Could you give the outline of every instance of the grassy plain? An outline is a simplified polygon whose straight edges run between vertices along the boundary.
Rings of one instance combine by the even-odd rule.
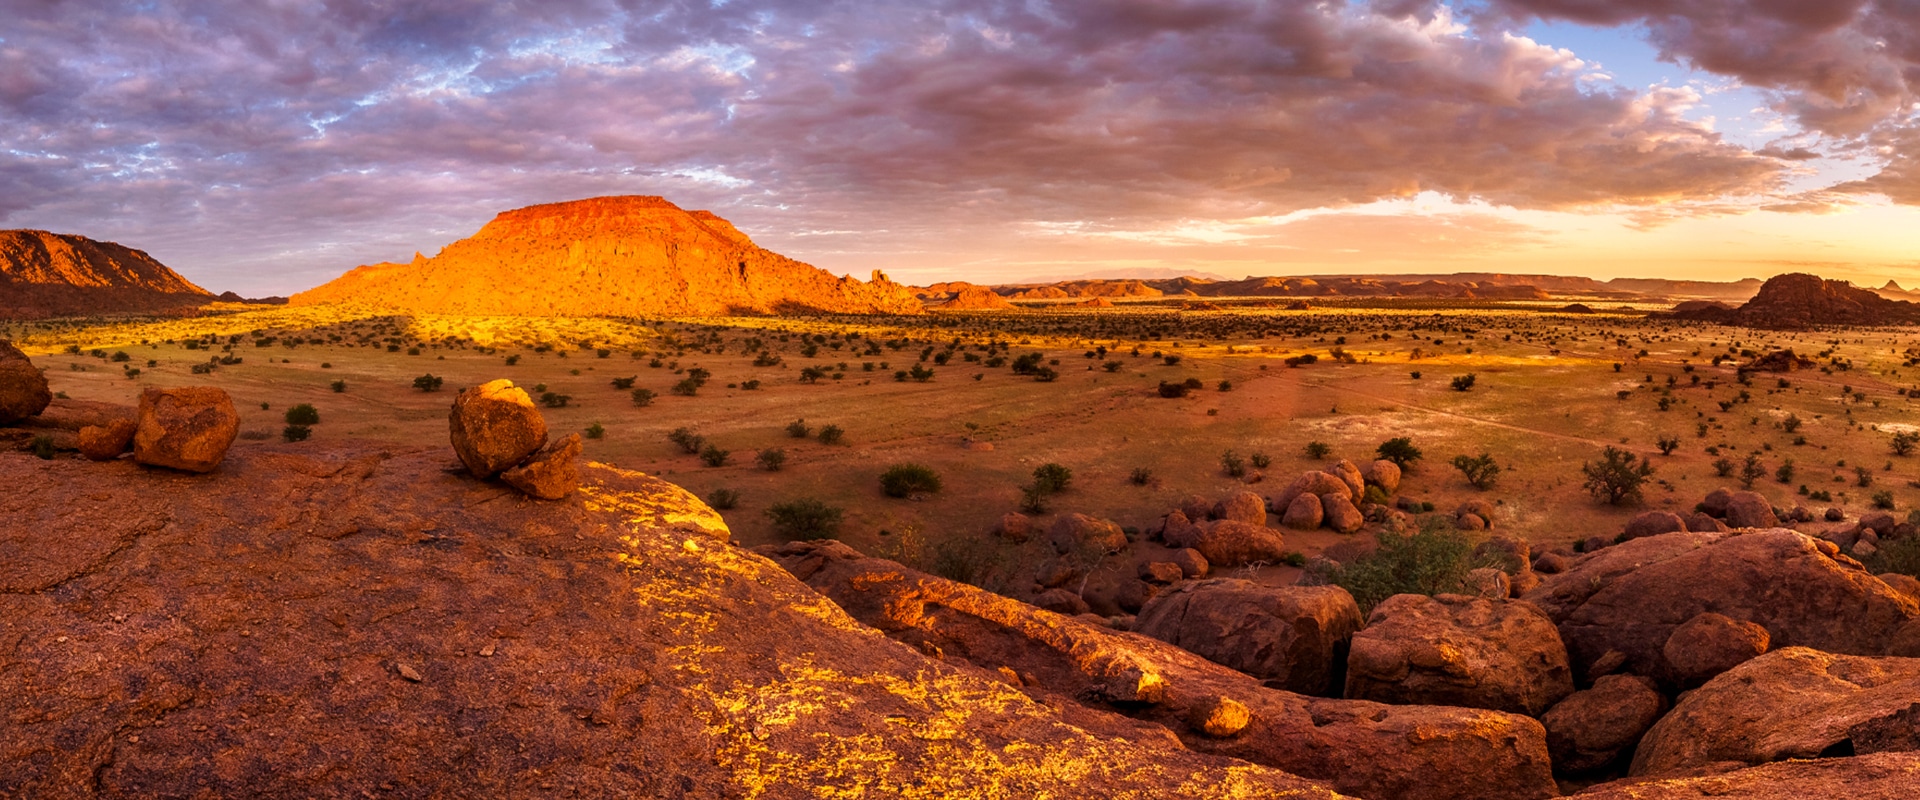
[[[1892,432],[1913,429],[1920,379],[1909,329],[1788,333],[1674,324],[1627,313],[1567,314],[1510,304],[1354,303],[1299,312],[1245,305],[1198,313],[1155,304],[929,315],[925,318],[733,318],[678,320],[386,317],[339,309],[221,306],[198,318],[56,321],[0,326],[46,369],[54,389],[72,398],[132,403],[143,386],[216,384],[235,396],[248,442],[279,437],[286,408],[305,402],[320,410],[310,446],[350,438],[444,446],[446,408],[458,388],[501,377],[571,399],[544,412],[556,433],[605,429],[585,446],[588,459],[661,475],[702,495],[737,490],[739,505],[723,512],[744,545],[779,540],[765,512],[774,503],[810,496],[846,510],[841,539],[883,553],[903,541],[959,541],[1039,559],[989,535],[1002,514],[1017,509],[1032,469],[1050,461],[1073,470],[1072,487],[1048,501],[1048,512],[1083,512],[1144,530],[1191,494],[1213,500],[1246,485],[1270,495],[1299,473],[1345,457],[1363,463],[1386,438],[1409,437],[1424,453],[1401,490],[1446,512],[1468,498],[1496,502],[1496,527],[1548,545],[1614,533],[1646,507],[1686,511],[1708,491],[1740,480],[1716,475],[1713,462],[1757,456],[1767,473],[1753,485],[1780,505],[1865,512],[1874,493],[1889,491],[1900,515],[1920,499],[1920,458],[1891,454]],[[1583,490],[1581,466],[1611,444],[1648,456],[1657,469],[1640,505],[1600,505]],[[884,497],[876,478],[889,464],[926,463],[943,477],[943,491],[921,500]],[[1820,369],[1740,378],[1735,366],[1778,346],[1818,359]],[[1448,461],[1487,452],[1505,469],[1491,490],[1475,490]],[[667,432],[684,426],[731,455],[716,468],[669,442]],[[845,430],[838,445],[788,436],[793,421]],[[1310,556],[1343,537],[1326,532],[1287,533],[1289,545]],[[1011,371],[1011,361],[1033,352],[1058,376],[1049,382]],[[1221,467],[1224,452],[1271,461],[1238,480]],[[629,377],[658,398],[639,407],[612,380]],[[712,375],[691,397],[671,392],[696,367]],[[780,448],[787,458],[779,471],[763,470],[755,453]],[[1186,398],[1161,398],[1160,383],[1199,382]],[[428,373],[445,379],[441,391],[416,391],[413,380]],[[896,370],[931,368],[931,380],[895,380]],[[197,375],[192,366],[229,356],[240,360]],[[1329,459],[1308,458],[1308,442],[1329,444]],[[1670,456],[1655,447],[1665,436],[1679,440]],[[1471,374],[1472,388],[1456,391],[1452,379]],[[1775,474],[1790,458],[1794,474],[1782,483]],[[1145,486],[1129,479],[1137,468],[1152,473]],[[1308,354],[1318,361],[1291,367],[1287,359]]]

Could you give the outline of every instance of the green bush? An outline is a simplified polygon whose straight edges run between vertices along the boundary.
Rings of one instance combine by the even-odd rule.
[[[1423,457],[1422,451],[1412,443],[1410,437],[1398,437],[1388,440],[1377,447],[1376,451],[1380,458],[1390,461],[1404,469]]]
[[[335,380],[330,385],[331,390],[335,393],[343,393],[346,391],[347,385],[346,381],[342,380]]]
[[[630,396],[634,405],[640,407],[649,406],[657,396],[655,392],[646,388],[637,388],[630,391]]]
[[[1877,574],[1894,573],[1920,577],[1920,536],[1911,535],[1898,539],[1881,539],[1878,551],[1865,560],[1870,572]]]
[[[783,449],[777,448],[771,448],[760,450],[755,459],[766,471],[781,471],[786,460],[786,455]]]
[[[310,404],[301,403],[288,409],[285,413],[285,422],[289,425],[309,426],[319,424],[320,418],[316,408]]]
[[[310,437],[311,429],[309,426],[302,424],[289,424],[283,428],[282,435],[284,440],[288,442],[297,442],[306,440]]]
[[[880,475],[879,479],[883,493],[890,497],[904,498],[914,494],[928,494],[940,492],[943,485],[941,478],[931,467],[916,463],[902,463],[893,465]]]
[[[31,451],[35,456],[44,460],[51,460],[55,453],[55,446],[53,438],[48,435],[38,435],[33,438],[30,447]]]
[[[1130,483],[1139,486],[1145,486],[1150,484],[1153,480],[1154,474],[1149,468],[1143,467],[1136,467],[1131,472],[1129,476]]]
[[[679,427],[668,433],[667,438],[679,447],[686,454],[699,454],[707,442],[705,437],[696,433],[687,427]]]
[[[766,512],[778,532],[794,540],[814,540],[832,537],[837,534],[844,515],[843,510],[812,498],[803,498],[773,505]]]
[[[812,432],[810,427],[805,423],[804,419],[799,419],[788,424],[785,429],[787,434],[792,438],[803,439],[808,438]]]
[[[1227,476],[1235,478],[1244,477],[1247,471],[1245,460],[1231,450],[1227,450],[1221,455],[1220,460],[1223,470]]]
[[[1404,534],[1383,531],[1376,535],[1379,546],[1375,552],[1334,568],[1324,577],[1352,594],[1365,616],[1375,605],[1396,594],[1415,594],[1430,595],[1465,591],[1468,572],[1478,567],[1499,566],[1490,559],[1476,559],[1473,555],[1475,541],[1468,533],[1454,529],[1449,520],[1429,519],[1418,531]]]
[[[739,499],[739,492],[735,490],[726,488],[717,488],[708,496],[708,505],[717,510],[730,510],[736,507]]]
[[[1332,450],[1331,446],[1326,443],[1318,441],[1311,441],[1305,447],[1305,453],[1308,458],[1314,460],[1324,460],[1331,454]]]
[[[1050,462],[1037,467],[1032,473],[1034,484],[1047,493],[1057,493],[1063,491],[1070,485],[1073,475],[1071,469],[1057,463]]]
[[[821,427],[818,432],[817,438],[820,443],[828,445],[838,444],[843,440],[844,432],[839,426],[830,424]]]
[[[1451,462],[1454,467],[1460,471],[1469,483],[1478,489],[1485,490],[1489,489],[1495,484],[1502,469],[1487,452],[1475,457],[1460,455],[1455,457]]]
[[[1584,487],[1598,500],[1611,505],[1640,500],[1643,485],[1655,471],[1650,462],[1628,451],[1607,445],[1600,460],[1583,464],[1582,471],[1585,476]]]
[[[1874,508],[1884,510],[1892,510],[1896,507],[1892,491],[1881,490],[1872,494],[1870,502]]]
[[[605,435],[605,427],[600,423],[594,422],[585,429],[585,434],[588,439],[602,439]]]
[[[720,467],[727,465],[731,451],[719,449],[716,445],[708,444],[700,452],[700,458],[709,467]]]
[[[429,392],[438,391],[444,383],[444,378],[434,376],[429,373],[415,378],[412,383],[413,387],[423,392]]]

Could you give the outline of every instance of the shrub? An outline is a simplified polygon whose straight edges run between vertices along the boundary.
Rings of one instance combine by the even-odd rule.
[[[1114,373],[1120,370],[1123,366],[1122,362],[1110,360],[1103,363],[1101,368],[1110,373]]]
[[[1189,390],[1184,384],[1174,383],[1162,382],[1158,384],[1158,392],[1161,397],[1170,399],[1187,397]]]
[[[1153,473],[1149,468],[1143,467],[1136,467],[1131,472],[1129,476],[1129,482],[1138,486],[1145,486],[1150,484],[1153,479]]]
[[[708,496],[708,505],[717,510],[729,510],[736,507],[739,499],[739,492],[735,490],[726,488],[717,488]]]
[[[444,383],[444,379],[430,374],[425,374],[414,379],[412,383],[413,387],[423,392],[429,392],[438,391]]]
[[[1430,519],[1418,531],[1404,534],[1383,531],[1377,534],[1378,547],[1375,552],[1332,568],[1325,578],[1348,591],[1359,605],[1363,616],[1387,598],[1397,594],[1431,595],[1463,592],[1469,571],[1484,566],[1496,566],[1491,559],[1476,559],[1473,554],[1475,543],[1467,533],[1453,529],[1449,520]]]
[[[690,377],[678,382],[670,388],[670,392],[676,395],[683,396],[695,396],[702,385],[702,382]]]
[[[1271,465],[1271,457],[1264,453],[1256,452],[1249,456],[1249,461],[1255,468],[1264,469]]]
[[[916,382],[929,382],[935,375],[934,371],[916,363],[907,374]],[[1035,374],[1040,374],[1037,370]]]
[[[1895,573],[1920,577],[1920,537],[1908,536],[1897,539],[1881,539],[1879,550],[1866,560],[1869,571],[1876,574]]]
[[[821,427],[818,432],[817,438],[820,443],[828,445],[838,444],[843,440],[844,432],[839,426],[830,424]]]
[[[605,428],[601,423],[595,422],[587,427],[584,432],[587,438],[592,439],[603,439],[605,435]]]
[[[787,456],[783,449],[777,448],[770,448],[759,451],[755,460],[767,471],[781,471]]]
[[[284,427],[282,433],[283,439],[288,442],[296,442],[303,441],[309,438],[311,433],[311,429],[308,425],[300,424],[289,424]]]
[[[31,451],[35,456],[44,460],[51,460],[55,453],[55,446],[53,438],[49,435],[38,435],[33,438],[30,447]]]
[[[1784,460],[1775,471],[1775,476],[1778,481],[1782,483],[1791,483],[1794,477],[1795,469],[1793,459],[1789,458]]]
[[[1874,508],[1884,510],[1893,510],[1895,507],[1894,497],[1891,491],[1884,490],[1875,492],[1871,496],[1871,503]]]
[[[1912,454],[1920,443],[1920,431],[1912,431],[1908,432],[1899,432],[1894,435],[1891,445],[1893,453],[1900,456],[1907,456]]]
[[[1033,472],[1034,485],[1041,487],[1044,492],[1051,493],[1057,493],[1065,490],[1072,481],[1072,473],[1071,469],[1057,463],[1050,462],[1037,467]]]
[[[1764,476],[1766,471],[1757,454],[1749,454],[1741,466],[1740,480],[1744,488],[1751,489],[1755,481]]]
[[[720,467],[727,464],[730,456],[730,451],[720,449],[712,444],[708,444],[698,453],[701,459],[708,467]]]
[[[1503,470],[1487,452],[1476,456],[1458,455],[1452,459],[1451,464],[1462,473],[1468,482],[1476,488],[1482,490],[1490,489],[1497,481],[1498,476]]]
[[[1649,462],[1628,451],[1607,445],[1600,460],[1583,464],[1582,471],[1586,478],[1584,486],[1597,500],[1612,505],[1618,505],[1628,501],[1638,501],[1641,496],[1642,486],[1655,471]]]
[[[902,463],[893,465],[881,474],[879,480],[883,493],[890,497],[904,498],[914,494],[929,494],[939,492],[942,488],[942,480],[932,468],[919,463]]]
[[[1231,450],[1226,450],[1220,458],[1223,470],[1229,477],[1239,478],[1246,476],[1246,461]]]
[[[319,424],[320,418],[316,409],[310,404],[301,403],[288,409],[285,413],[285,422],[290,425],[302,425],[307,426]]]
[[[346,381],[342,380],[335,380],[330,385],[331,390],[335,393],[343,393],[346,391],[347,385]]]
[[[1308,458],[1314,460],[1324,460],[1331,454],[1332,450],[1331,446],[1323,442],[1317,441],[1310,441],[1305,447],[1305,453]]]
[[[1474,385],[1476,381],[1476,375],[1471,373],[1462,376],[1458,376],[1452,379],[1451,383],[1451,387],[1456,391],[1464,392],[1470,390]]]
[[[1733,473],[1736,464],[1730,460],[1724,457],[1715,460],[1711,463],[1717,477],[1730,477]]]
[[[650,405],[657,396],[655,392],[646,388],[637,388],[630,391],[630,396],[634,405],[640,407],[644,407]]]
[[[1411,443],[1411,439],[1407,437],[1397,437],[1388,440],[1377,447],[1376,451],[1380,458],[1390,461],[1404,469],[1423,457],[1422,451]]]
[[[1677,436],[1671,435],[1666,435],[1657,439],[1656,444],[1662,455],[1670,455],[1680,446],[1680,440]]]
[[[788,436],[792,438],[801,439],[808,438],[811,434],[811,428],[805,423],[804,419],[799,419],[788,424],[785,429]]]
[[[777,531],[795,540],[814,540],[828,538],[837,534],[844,514],[843,510],[812,498],[803,498],[773,505],[766,512]]]
[[[705,437],[693,432],[690,428],[681,427],[673,430],[667,435],[670,440],[681,448],[684,453],[695,454],[700,453],[706,443]]]
[[[558,408],[567,406],[571,399],[570,395],[559,394],[549,391],[542,393],[540,398],[543,405],[550,408]]]
[[[515,354],[506,357],[504,361],[505,365],[509,366],[513,366],[517,364],[522,356]]]
[[[611,383],[612,387],[618,390],[628,390],[632,388],[637,379],[637,375],[623,378],[612,378]]]

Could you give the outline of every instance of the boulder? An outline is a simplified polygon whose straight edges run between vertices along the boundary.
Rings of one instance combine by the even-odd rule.
[[[1168,513],[1161,525],[1158,532],[1158,538],[1172,547],[1183,547],[1187,545],[1173,544],[1177,542],[1189,542],[1197,539],[1199,534],[1193,521],[1183,511],[1175,510]]]
[[[1349,460],[1343,459],[1330,469],[1326,471],[1343,481],[1349,490],[1348,497],[1353,500],[1363,496],[1365,484],[1359,467]]]
[[[1281,523],[1286,527],[1298,530],[1313,530],[1319,528],[1325,517],[1324,506],[1320,496],[1311,494],[1299,494],[1287,504]]]
[[[1271,507],[1277,510],[1289,509],[1296,498],[1302,495],[1310,495],[1317,496],[1329,493],[1346,493],[1351,499],[1352,495],[1351,487],[1342,479],[1326,472],[1310,471],[1299,476],[1278,494],[1273,497]]]
[[[1518,576],[1532,571],[1531,546],[1525,539],[1516,536],[1502,534],[1491,536],[1486,540],[1476,545],[1473,552],[1474,559],[1488,561],[1509,575]]]
[[[1168,540],[1169,545],[1197,550],[1209,565],[1215,567],[1230,567],[1253,563],[1277,564],[1286,556],[1284,536],[1273,529],[1232,520],[1220,520],[1193,526],[1191,538],[1178,541]]]
[[[1178,506],[1178,510],[1186,520],[1197,523],[1208,520],[1213,505],[1204,498],[1198,495],[1189,495],[1182,499]]]
[[[1033,524],[1031,518],[1018,512],[1009,512],[1003,515],[995,530],[996,535],[1006,540],[1017,544],[1024,543],[1030,539],[1033,532]]]
[[[86,426],[78,432],[78,447],[83,456],[92,461],[108,461],[117,458],[131,447],[134,436],[138,429],[137,421],[116,418],[103,426]]]
[[[1877,511],[1863,515],[1856,526],[1858,530],[1863,531],[1870,529],[1883,536],[1895,530],[1900,523],[1892,514],[1884,511]]]
[[[1920,658],[1920,618],[1909,622],[1897,629],[1886,649],[1886,655],[1913,658]]]
[[[1482,523],[1478,528],[1462,528],[1473,530],[1492,528],[1494,524],[1495,506],[1486,500],[1476,499],[1464,502],[1454,510],[1454,516],[1458,519],[1463,519],[1467,517],[1477,517]]]
[[[1119,608],[1128,614],[1138,614],[1145,605],[1160,592],[1161,587],[1142,580],[1129,579],[1121,581],[1112,593],[1112,602]]]
[[[1667,677],[1674,684],[1684,688],[1697,686],[1726,671],[1766,652],[1770,644],[1770,637],[1765,627],[1711,612],[1703,612],[1676,627],[1663,645],[1662,654],[1669,669]]]
[[[1681,774],[1725,762],[1755,765],[1795,758],[1810,758],[1854,752],[1850,732],[1859,725],[1899,714],[1920,699],[1920,659],[1839,655],[1800,647],[1786,647],[1747,661],[1681,697],[1672,711],[1656,723],[1641,742],[1630,771],[1635,777]]]
[[[1097,721],[1120,713],[1177,735],[1186,749],[1288,771],[1369,800],[1496,800],[1555,797],[1542,726],[1523,716],[1481,710],[1422,706],[1389,706],[1367,702],[1315,698],[1262,686],[1258,679],[1152,638],[1051,614],[975,587],[922,574],[886,560],[862,557],[837,542],[789,542],[772,555],[854,618],[921,652],[937,652],[993,675],[1003,666],[1024,677],[1022,692]],[[1223,696],[1246,706],[1250,721],[1238,734],[1223,738],[1194,725]],[[1103,796],[1083,790],[1057,796]],[[1139,796],[1185,796],[1179,791]]]
[[[1822,520],[1829,522],[1839,522],[1844,521],[1845,515],[1843,511],[1837,507],[1829,507],[1822,513]]]
[[[1251,710],[1241,703],[1230,698],[1222,696],[1205,700],[1194,705],[1188,721],[1189,726],[1197,732],[1216,738],[1227,738],[1241,733],[1252,721]]]
[[[1722,518],[1726,517],[1733,500],[1734,492],[1727,488],[1723,487],[1715,490],[1706,495],[1698,506],[1698,510],[1716,517]]]
[[[532,497],[545,500],[559,500],[571,493],[579,486],[580,476],[577,463],[582,450],[582,438],[577,432],[557,442],[551,443],[520,465],[506,470],[499,475],[503,481]]]
[[[1390,495],[1397,491],[1402,478],[1402,469],[1392,461],[1382,459],[1373,461],[1364,468],[1362,477],[1366,485],[1377,486]]]
[[[228,449],[238,434],[239,419],[227,391],[214,387],[182,387],[169,389],[149,388],[143,391],[139,406],[139,419],[133,443],[135,461],[145,464],[202,473],[214,470],[224,459]]]
[[[1089,604],[1078,593],[1062,588],[1053,588],[1039,594],[1035,599],[1034,603],[1037,607],[1063,615],[1072,616],[1089,613]]]
[[[1674,512],[1658,510],[1650,510],[1637,515],[1628,522],[1622,534],[1622,541],[1665,533],[1688,531],[1689,527],[1684,519]]]
[[[1742,533],[1672,533],[1640,538],[1588,555],[1525,596],[1553,617],[1575,665],[1583,668],[1611,650],[1626,658],[1626,671],[1659,679],[1674,674],[1664,649],[1675,629],[1707,611],[1757,624],[1768,632],[1772,646],[1807,646],[1837,653],[1876,655],[1885,653],[1899,627],[1920,615],[1920,606],[1848,560],[1842,562],[1832,545],[1787,529]]]
[[[470,388],[460,393],[453,403],[449,416],[450,436],[455,451],[472,476],[484,479],[491,478],[523,462],[547,444],[548,431],[544,419],[526,392],[504,378]]]
[[[1212,511],[1215,519],[1236,521],[1258,526],[1265,526],[1267,522],[1266,500],[1255,492],[1243,491],[1230,496],[1217,503]]]
[[[641,473],[583,463],[580,503],[511,502],[513,491],[446,472],[446,449],[314,442],[236,447],[219,471],[190,479],[133,465],[0,454],[7,524],[0,524],[0,608],[6,631],[0,666],[0,795],[11,797],[800,797],[820,786],[866,798],[941,793],[943,787],[1013,787],[1037,797],[1335,797],[1327,788],[1279,770],[1185,750],[1164,731],[1111,712],[1040,703],[996,674],[930,657],[861,624],[768,559],[730,546],[724,521],[687,491]],[[1415,730],[1414,721],[1347,724],[1344,747]],[[1469,717],[1437,713],[1421,721],[1470,746]],[[1394,748],[1408,757],[1442,744]],[[1520,766],[1512,755],[1482,770]]]
[[[1884,752],[1920,751],[1920,701],[1890,715],[1858,723],[1849,729],[1849,740],[1855,753],[1861,755]]]
[[[1061,587],[1078,580],[1086,575],[1085,568],[1070,558],[1063,556],[1045,560],[1036,570],[1035,581],[1040,587],[1048,589]]]
[[[1857,757],[1785,762],[1698,777],[1678,777],[1663,779],[1629,779],[1593,787],[1576,796],[1582,800],[1699,800],[1706,797],[1734,800],[1910,800],[1920,782],[1920,752],[1877,754]]]
[[[1240,579],[1211,579],[1180,584],[1159,594],[1141,610],[1132,630],[1187,650],[1265,681],[1270,686],[1310,695],[1327,696],[1338,694],[1349,640],[1364,624],[1357,605],[1345,590],[1335,586],[1271,587]]]
[[[1473,513],[1463,513],[1455,515],[1455,524],[1458,529],[1464,531],[1478,531],[1487,529],[1489,525],[1487,519]]]
[[[1896,573],[1885,573],[1877,576],[1892,589],[1920,603],[1920,580],[1908,575]]]
[[[1723,532],[1731,529],[1727,525],[1709,514],[1702,512],[1692,512],[1685,517],[1685,526],[1684,530],[1692,532]]]
[[[1727,505],[1725,515],[1727,524],[1733,528],[1750,528],[1763,529],[1780,527],[1780,522],[1768,500],[1763,496],[1755,492],[1739,492],[1732,495]]]
[[[1182,572],[1182,577],[1191,579],[1205,577],[1209,572],[1211,566],[1205,557],[1198,550],[1190,548],[1178,549],[1168,557],[1169,561],[1179,566]]]
[[[1540,718],[1548,733],[1548,743],[1556,771],[1562,774],[1578,775],[1607,769],[1632,751],[1643,735],[1667,711],[1667,701],[1648,678],[1625,675],[1609,675],[1598,678],[1592,688],[1574,693],[1552,707]]]
[[[21,422],[21,426],[44,429],[53,429],[77,432],[87,426],[107,427],[117,420],[138,421],[138,407],[98,401],[77,400],[56,397],[37,415]]]
[[[1141,562],[1136,569],[1136,573],[1139,578],[1150,583],[1163,584],[1168,584],[1181,580],[1183,576],[1183,570],[1179,565],[1171,562]]]
[[[1465,579],[1466,591],[1474,596],[1491,599],[1506,599],[1512,595],[1512,580],[1506,572],[1491,567],[1471,569]]]
[[[1352,533],[1358,531],[1365,523],[1365,518],[1348,497],[1332,493],[1319,496],[1322,509],[1323,522],[1326,526],[1340,533]]]
[[[1348,663],[1346,697],[1392,703],[1424,703],[1488,709],[1537,716],[1574,691],[1566,652],[1550,618],[1529,603],[1451,595],[1429,596],[1405,594],[1392,596],[1374,608],[1364,629],[1354,636]]]
[[[1561,573],[1568,569],[1572,561],[1569,557],[1557,552],[1550,551],[1541,554],[1534,559],[1532,566],[1535,573],[1545,575],[1552,575]]]
[[[53,398],[43,373],[19,350],[7,341],[0,340],[0,425],[6,425],[39,415],[51,402]]]
[[[1059,516],[1049,529],[1049,541],[1056,553],[1093,553],[1106,554],[1117,553],[1129,544],[1121,527],[1111,521],[1076,513]]]

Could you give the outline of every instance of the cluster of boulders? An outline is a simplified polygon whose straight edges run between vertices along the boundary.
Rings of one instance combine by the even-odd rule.
[[[1281,525],[1296,530],[1313,530],[1323,526],[1342,533],[1354,533],[1366,524],[1367,519],[1360,509],[1366,502],[1367,487],[1378,487],[1384,497],[1397,491],[1402,477],[1400,467],[1392,461],[1378,460],[1370,463],[1364,470],[1350,461],[1342,460],[1328,470],[1304,472],[1271,499],[1273,512],[1281,514]]]
[[[485,481],[496,477],[526,494],[541,499],[558,500],[575,490],[580,484],[578,461],[582,448],[580,434],[574,433],[556,442],[549,442],[546,422],[529,395],[509,380],[499,379],[464,390],[454,400],[449,416],[450,436],[454,449],[470,474]]]
[[[227,392],[216,387],[146,388],[142,393],[137,408],[107,403],[53,398],[43,373],[10,343],[0,342],[0,426],[18,426],[22,445],[41,438],[56,450],[78,451],[92,461],[110,461],[130,452],[137,463],[199,473],[209,472],[220,466],[239,431],[239,417]]]

